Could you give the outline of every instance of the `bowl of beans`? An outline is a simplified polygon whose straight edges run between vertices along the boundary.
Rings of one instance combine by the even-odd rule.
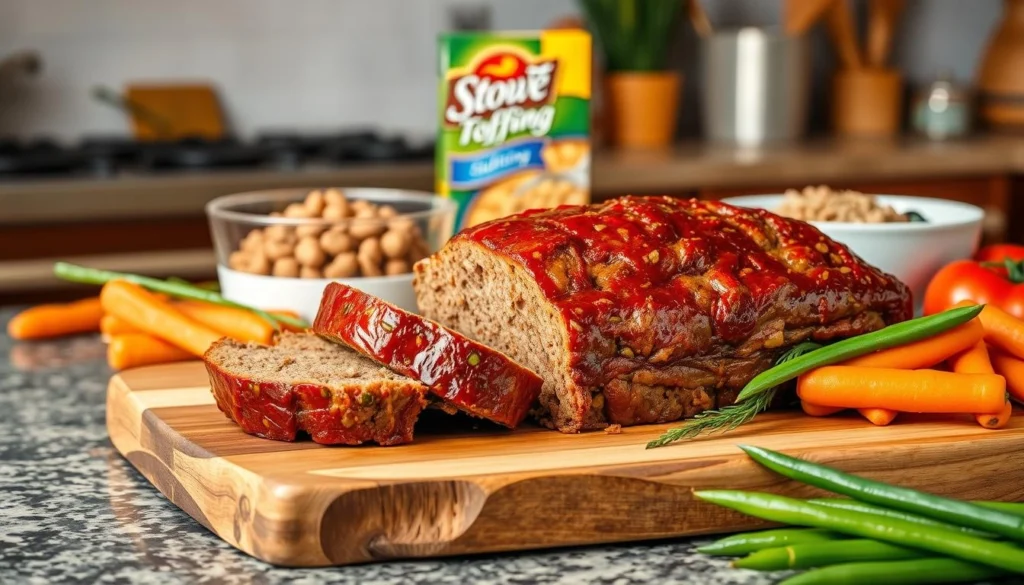
[[[412,284],[412,265],[435,251],[453,235],[456,206],[452,201],[426,192],[390,189],[333,187],[318,189],[281,189],[232,194],[212,200],[206,207],[218,265],[218,275],[223,295],[230,300],[268,310],[292,310],[309,321],[315,316],[325,285],[338,280],[412,311],[417,310]]]
[[[826,187],[810,187],[800,191],[792,190],[784,194],[731,197],[721,200],[734,206],[765,209],[779,215],[808,222],[834,240],[844,244],[865,261],[897,277],[911,289],[916,307],[920,308],[925,288],[934,274],[947,263],[972,256],[980,242],[985,211],[980,207],[952,200],[911,196],[865,194],[854,191],[833,190]]]

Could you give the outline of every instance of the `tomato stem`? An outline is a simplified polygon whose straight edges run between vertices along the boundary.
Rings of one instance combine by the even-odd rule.
[[[1001,267],[1006,269],[1008,280],[1016,284],[1024,283],[1024,260],[1014,260],[1006,257],[1003,261],[991,261],[981,262],[980,265],[984,267]]]

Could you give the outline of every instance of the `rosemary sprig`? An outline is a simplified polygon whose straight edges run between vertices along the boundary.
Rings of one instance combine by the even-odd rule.
[[[771,388],[744,401],[719,409],[706,411],[697,415],[680,427],[666,431],[663,435],[647,444],[648,449],[660,447],[680,440],[692,438],[707,433],[728,432],[748,422],[768,408],[777,392],[777,388]],[[776,365],[780,364],[821,347],[821,345],[813,342],[803,342],[791,348],[776,361]]]

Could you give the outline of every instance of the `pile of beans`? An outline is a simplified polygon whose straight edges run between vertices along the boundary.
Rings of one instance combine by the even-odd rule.
[[[293,218],[320,218],[338,223],[296,226],[276,225],[250,231],[242,240],[238,249],[230,255],[229,265],[232,269],[253,274],[308,278],[347,278],[365,276],[397,275],[410,272],[414,263],[430,253],[420,229],[412,220],[402,217],[390,205],[379,205],[363,200],[348,200],[340,189],[312,190],[303,201],[289,204],[282,213],[274,212],[271,216]]]

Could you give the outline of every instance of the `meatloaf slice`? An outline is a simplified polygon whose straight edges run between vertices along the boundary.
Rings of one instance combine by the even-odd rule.
[[[217,406],[247,433],[270,439],[294,441],[298,431],[306,431],[316,443],[355,445],[370,441],[383,445],[407,443],[412,440],[414,423],[425,404],[426,387],[418,382],[395,373],[349,349],[313,335],[285,333],[276,345],[245,344],[225,338],[212,345],[204,356]]]
[[[451,239],[438,253],[416,264],[414,285],[421,314],[501,351],[543,376],[544,383],[536,413],[541,422],[568,433],[608,426],[672,421],[733,402],[737,393],[753,376],[771,366],[783,350],[805,339],[826,340],[868,332],[912,316],[911,297],[905,284],[867,264],[809,224],[760,210],[741,209],[721,203],[663,197],[625,197],[600,204],[531,211],[468,228]]]
[[[446,403],[470,414],[513,428],[523,420],[539,394],[542,381],[537,374],[518,364],[500,352],[468,339],[433,322],[398,308],[378,298],[340,283],[329,283],[325,290],[312,329],[320,335],[345,344],[397,372],[419,380]]]

